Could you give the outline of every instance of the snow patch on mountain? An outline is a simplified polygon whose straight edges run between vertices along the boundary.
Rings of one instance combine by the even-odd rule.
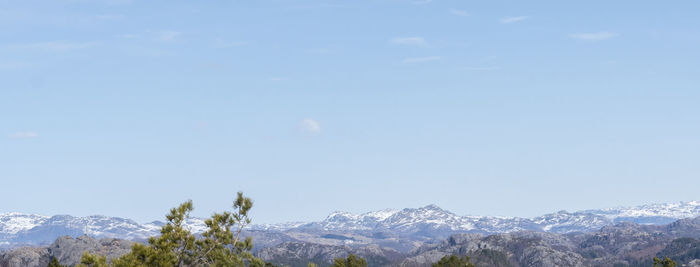
[[[664,204],[651,204],[632,207],[623,207],[584,211],[605,216],[611,219],[624,218],[653,217],[683,218],[694,217],[700,215],[700,201],[690,201],[688,202],[683,202]]]
[[[597,230],[603,226],[625,221],[652,224],[662,224],[679,219],[700,216],[700,202],[695,201],[666,204],[654,204],[631,207],[614,208],[598,210],[589,210],[577,212],[569,212],[563,211],[530,218],[479,216],[461,216],[442,209],[435,205],[430,205],[416,209],[388,210],[356,214],[340,211],[333,212],[323,221],[306,225],[300,227],[311,227],[318,226],[327,231],[376,231],[389,230],[401,232],[417,232],[429,230],[441,231],[493,233],[502,233],[526,230],[562,233]]]
[[[14,212],[9,213],[0,213],[0,234],[15,234],[21,231],[28,230],[44,223],[49,217],[47,216],[20,213]]]
[[[442,209],[433,204],[416,209],[404,209],[388,217],[380,222],[379,225],[383,228],[405,231],[409,231],[423,229],[427,228],[434,229],[452,230],[453,231],[462,230],[467,231],[475,228],[474,224],[467,218],[463,217]]]
[[[286,223],[264,224],[252,224],[248,226],[248,229],[252,230],[263,231],[284,231],[295,228],[301,227],[310,223],[306,222],[286,222]]]

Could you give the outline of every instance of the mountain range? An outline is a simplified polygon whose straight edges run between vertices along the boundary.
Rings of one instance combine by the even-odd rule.
[[[671,257],[682,266],[700,266],[700,216],[693,219],[681,219],[665,225],[645,225],[629,222],[623,222],[603,227],[595,231],[584,233],[580,232],[563,234],[547,232],[523,231],[487,235],[471,233],[454,234],[439,242],[424,244],[412,251],[401,253],[394,250],[375,245],[359,246],[360,247],[325,245],[302,242],[288,242],[260,250],[257,255],[267,261],[282,266],[304,266],[309,262],[315,262],[327,266],[334,258],[343,257],[351,253],[367,259],[369,266],[427,267],[448,255],[470,256],[473,263],[477,266],[499,266],[508,267],[531,266],[545,267],[568,266],[651,266],[653,257]]]
[[[316,222],[297,222],[274,224],[253,224],[248,227],[245,234],[253,236],[256,241],[256,249],[273,246],[286,242],[305,242],[326,245],[339,245],[360,246],[373,244],[403,252],[411,251],[427,243],[436,242],[458,233],[496,234],[524,231],[564,234],[568,233],[597,231],[603,227],[623,222],[653,225],[667,224],[680,219],[700,216],[700,201],[692,201],[667,204],[653,204],[647,205],[572,212],[561,211],[532,218],[477,216],[460,216],[435,205],[397,210],[384,210],[358,214],[339,211],[331,213],[324,220]],[[0,218],[0,250],[22,246],[45,246],[50,244],[60,236],[76,236],[87,235],[97,238],[115,238],[136,241],[142,241],[151,236],[158,235],[160,227],[165,223],[158,221],[141,224],[129,219],[103,216],[74,217],[67,215],[48,216],[18,213],[1,213]],[[194,233],[204,232],[204,218],[189,218],[186,226]]]
[[[408,252],[401,252],[375,244],[354,246],[346,245],[333,245],[294,241],[288,241],[258,250],[255,255],[275,266],[304,267],[311,261],[325,267],[329,266],[334,259],[347,257],[351,253],[366,259],[369,266],[404,267],[427,267],[447,255],[469,256],[476,266],[505,267],[613,266],[642,267],[652,266],[652,257],[670,257],[681,266],[700,267],[700,216],[693,219],[681,219],[665,225],[645,225],[629,222],[616,223],[591,232],[577,232],[562,234],[548,232],[522,231],[487,235],[475,233],[467,233],[455,234],[437,242],[425,243]],[[47,266],[49,259],[54,258],[66,266],[76,266],[85,251],[113,259],[129,252],[133,241],[105,238],[98,240],[86,235],[77,237],[61,236],[47,247],[23,247],[0,252],[0,267],[40,267]]]

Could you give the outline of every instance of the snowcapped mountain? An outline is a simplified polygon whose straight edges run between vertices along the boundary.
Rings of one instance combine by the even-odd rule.
[[[629,221],[645,224],[662,224],[667,223],[675,219],[695,217],[700,214],[700,201],[691,201],[687,202],[682,202],[666,204],[651,204],[632,207],[625,207],[611,208],[599,210],[594,210],[582,211],[582,213],[590,213],[603,216],[616,222]]]
[[[58,215],[50,217],[46,216],[16,213],[0,214],[0,246],[21,245],[37,245],[49,243],[59,236],[66,235],[76,236],[86,234],[96,237],[115,237],[133,240],[144,239],[158,233],[159,228],[146,224],[143,225],[131,220],[113,217],[99,216],[77,217],[66,215]]]
[[[672,222],[678,219],[700,216],[700,202],[696,201],[665,204],[655,204],[632,207],[627,207],[571,212],[562,211],[531,218],[480,216],[461,216],[442,209],[435,205],[430,205],[415,209],[409,208],[401,210],[386,210],[357,214],[339,211],[331,214],[323,221],[306,224],[300,224],[296,227],[286,228],[287,231],[302,229],[313,229],[334,232],[388,232],[400,235],[410,235],[419,234],[429,236],[441,236],[459,232],[468,232],[488,234],[513,232],[525,230],[557,233],[584,232],[597,230],[604,226],[620,222],[633,222],[643,224],[664,224]]]
[[[300,227],[304,225],[309,224],[308,222],[285,222],[287,223],[265,224],[252,224],[247,227],[247,229],[251,230],[262,231],[284,231],[295,228]]]
[[[622,222],[632,222],[644,224],[665,224],[679,219],[700,216],[700,202],[693,201],[667,204],[656,204],[574,212],[561,211],[532,218],[478,216],[461,216],[433,205],[417,208],[408,208],[400,210],[382,210],[359,214],[338,211],[332,213],[320,222],[295,222],[276,224],[253,224],[247,229],[261,236],[273,236],[282,240],[322,241],[331,244],[345,244],[337,242],[359,242],[370,243],[380,239],[385,241],[387,237],[415,240],[426,240],[440,238],[456,233],[480,233],[484,234],[505,233],[526,230],[544,232],[564,233],[580,231],[585,232],[597,230],[604,226]],[[163,222],[155,222],[140,224],[132,220],[114,217],[99,216],[77,217],[66,215],[47,216],[17,213],[0,213],[0,248],[24,245],[45,245],[64,235],[77,236],[85,234],[99,238],[111,237],[132,240],[144,240],[151,236],[158,235]],[[203,218],[190,218],[185,226],[194,233],[201,233],[206,229]]]
[[[308,226],[319,226],[326,230],[337,230],[341,229],[346,230],[369,230],[375,228],[379,222],[382,222],[400,211],[395,210],[384,210],[380,211],[376,211],[360,214],[358,215],[341,211],[332,212],[325,220],[317,223],[313,223]]]
[[[73,236],[88,235],[97,238],[117,238],[131,240],[145,240],[149,237],[159,235],[161,226],[165,223],[156,221],[151,223],[141,224],[129,219],[96,215],[84,217],[77,217],[66,215],[45,216],[19,213],[0,213],[0,248],[27,245],[42,245],[50,243],[58,237],[66,235]],[[203,232],[206,227],[202,218],[190,218],[187,222],[187,226],[192,232],[199,233]]]
[[[462,230],[466,231],[475,229],[474,224],[468,218],[460,216],[448,211],[442,209],[435,205],[429,205],[416,209],[404,209],[388,217],[380,222],[379,225],[382,228],[400,231],[412,231],[425,228],[453,230]]]

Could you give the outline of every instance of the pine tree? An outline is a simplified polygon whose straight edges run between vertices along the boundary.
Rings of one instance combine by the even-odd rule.
[[[252,222],[248,214],[254,203],[239,191],[237,197],[233,204],[233,212],[216,213],[210,218],[205,221],[208,230],[202,233],[202,238],[198,238],[185,228],[185,223],[193,209],[192,201],[185,202],[173,209],[166,215],[167,223],[162,227],[160,236],[150,238],[147,245],[137,243],[132,246],[131,252],[115,260],[109,265],[104,257],[100,257],[86,253],[81,260],[81,267],[101,267],[105,266],[124,267],[143,267],[148,266],[171,267],[199,266],[232,267],[269,267],[273,264],[266,263],[252,254],[253,243],[250,237],[243,239],[241,235],[243,228]]]
[[[61,265],[55,257],[51,257],[51,259],[48,265],[46,266],[49,267],[66,267],[63,265]]]
[[[452,256],[445,256],[438,262],[433,264],[432,266],[435,267],[476,267],[470,261],[470,257],[466,256],[464,258],[460,258],[455,255],[450,255]]]
[[[676,267],[677,265],[677,263],[669,258],[670,257],[665,257],[665,259],[664,260],[660,260],[658,257],[654,257],[653,259],[654,265],[653,263],[653,267]]]
[[[358,257],[351,253],[347,258],[336,258],[334,261],[333,265],[330,266],[332,267],[367,267],[367,263],[365,259]]]
[[[107,260],[105,256],[99,256],[91,254],[86,251],[82,256],[81,261],[82,262],[75,267],[108,267]]]

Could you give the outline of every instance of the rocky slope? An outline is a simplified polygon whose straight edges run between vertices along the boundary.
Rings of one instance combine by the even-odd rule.
[[[94,254],[107,256],[108,260],[125,254],[129,252],[133,242],[125,240],[114,239],[108,238],[97,240],[87,236],[81,236],[74,238],[67,236],[57,238],[50,246],[44,248],[24,247],[5,252],[0,252],[0,267],[44,267],[48,265],[49,260],[53,257],[57,259],[61,264],[71,266],[76,265],[80,260],[83,253],[87,251]]]
[[[401,253],[377,246],[340,246],[311,243],[289,242],[260,250],[257,255],[272,263],[288,266],[305,266],[309,262],[315,262],[323,266],[329,264],[332,258],[345,257],[351,252],[362,256],[372,262],[371,266],[395,266],[418,267],[429,266],[444,256],[451,255],[470,256],[477,266],[539,266],[543,267],[566,266],[650,266],[653,256],[663,257],[669,256],[684,266],[694,266],[700,262],[700,217],[692,219],[682,219],[666,225],[647,225],[625,222],[605,226],[593,232],[563,233],[524,231],[486,235],[477,233],[455,234],[440,242],[432,244],[425,244],[407,253]]]
[[[281,266],[302,266],[306,267],[309,262],[313,262],[321,266],[329,266],[335,258],[345,258],[351,253],[359,256],[367,260],[369,266],[386,266],[403,258],[402,254],[394,250],[380,247],[376,245],[372,245],[361,247],[338,246],[299,242],[288,242],[272,247],[264,248],[255,254],[266,261]]]
[[[559,234],[531,232],[517,232],[484,236],[465,234],[455,235],[438,244],[425,246],[412,253],[406,259],[394,265],[403,266],[429,266],[444,256],[451,255],[468,255],[472,257],[474,263],[481,266],[584,266],[584,260],[582,256],[574,252],[576,244]]]
[[[643,225],[627,222],[606,226],[595,232],[568,234],[561,234],[526,231],[485,236],[457,234],[438,244],[425,245],[409,254],[398,266],[428,266],[443,256],[452,254],[473,256],[474,262],[487,266],[650,266],[653,256],[663,257],[668,256],[681,263],[691,267],[700,257],[700,217],[692,219],[682,219],[667,225]]]

